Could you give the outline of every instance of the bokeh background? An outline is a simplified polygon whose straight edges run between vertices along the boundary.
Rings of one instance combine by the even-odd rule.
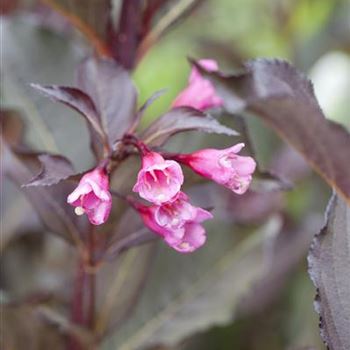
[[[350,102],[350,2],[346,0],[207,0],[198,5],[187,18],[176,25],[144,56],[132,74],[139,92],[139,104],[143,102],[157,90],[167,88],[167,92],[147,110],[143,123],[145,125],[168,109],[175,96],[185,86],[190,69],[187,58],[211,57],[217,60],[225,72],[239,71],[243,61],[259,57],[282,58],[291,62],[312,80],[317,98],[326,116],[350,128],[349,112]],[[288,233],[274,251],[269,271],[254,284],[240,301],[230,322],[220,326],[207,327],[188,336],[173,347],[160,346],[156,349],[207,350],[278,350],[325,349],[319,334],[318,317],[313,308],[315,290],[308,275],[306,256],[312,237],[322,223],[323,215],[331,190],[308,166],[269,129],[256,118],[247,118],[248,123],[257,158],[262,167],[273,169],[295,183],[291,191],[271,195],[276,197],[268,209],[264,205],[265,198],[255,203],[253,217],[263,222],[277,213]],[[67,109],[43,100],[28,88],[28,82],[72,85],[75,65],[85,53],[84,39],[61,23],[54,15],[48,19],[33,12],[29,6],[7,14],[1,18],[2,102],[3,107],[20,110],[27,124],[26,140],[35,148],[62,152],[71,159],[80,171],[93,159],[86,151],[88,147],[87,133],[79,119],[72,118],[67,129]],[[64,249],[60,242],[48,243],[38,235],[38,219],[32,215],[31,205],[10,182],[2,179],[2,209],[1,228],[2,248],[1,295],[4,300],[24,296],[38,285],[56,289],[66,271],[61,266],[60,255]],[[221,213],[226,226],[245,224],[251,219],[247,209],[229,200],[223,206],[236,212],[236,222],[225,221],[226,210]],[[72,40],[79,40],[79,45],[73,44]],[[238,279],[233,282],[239,285],[242,281]]]

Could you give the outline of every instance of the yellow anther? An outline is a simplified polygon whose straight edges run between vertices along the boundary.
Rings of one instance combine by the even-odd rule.
[[[186,249],[190,248],[190,244],[187,242],[183,242],[180,244],[180,248],[185,249]]]
[[[84,214],[85,212],[85,211],[82,207],[78,206],[79,207],[75,207],[74,211],[76,215],[80,216]]]

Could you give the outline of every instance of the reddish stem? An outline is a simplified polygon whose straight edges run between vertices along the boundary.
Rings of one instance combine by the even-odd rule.
[[[93,228],[90,232],[88,239],[89,257],[89,263],[91,270],[89,274],[88,285],[88,293],[87,316],[87,325],[93,332],[95,325],[95,310],[96,288],[96,278],[94,269],[95,261],[95,256],[94,258],[95,250],[95,233]]]
[[[129,144],[135,146],[139,151],[141,155],[145,155],[151,151],[145,143],[144,143],[135,136],[132,134],[126,134],[123,139],[124,144]]]
[[[143,6],[143,2],[140,0],[124,0],[122,3],[121,12],[118,21],[119,23],[117,32],[111,28],[110,35],[110,42],[114,57],[119,63],[129,70],[134,67],[136,56],[137,48],[141,38],[141,18]]]
[[[71,307],[71,321],[72,323],[81,325],[84,324],[84,288],[86,277],[86,275],[83,258],[79,258],[77,273],[75,280],[72,300]],[[67,350],[82,350],[81,344],[75,337],[71,336],[68,340]]]
[[[95,261],[94,254],[95,256],[95,240],[94,229],[92,226],[88,232],[87,243],[87,256],[80,256],[75,280],[71,306],[71,321],[72,323],[80,326],[89,328],[94,333],[95,321],[96,279],[94,267]],[[68,339],[67,350],[82,350],[84,349],[80,341],[72,336]]]
[[[174,160],[178,162],[186,164],[186,154],[173,153],[165,152],[160,152],[160,153],[165,159],[169,159]]]

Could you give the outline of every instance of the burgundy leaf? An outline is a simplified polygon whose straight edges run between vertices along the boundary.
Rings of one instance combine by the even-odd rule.
[[[111,145],[126,132],[132,124],[135,116],[135,110],[137,94],[134,86],[127,71],[113,61],[91,57],[87,59],[79,66],[77,79],[79,87],[89,95],[93,101],[101,118],[103,128],[108,135],[108,139]]]
[[[322,338],[330,349],[339,350],[346,350],[350,349],[350,339],[349,335],[350,325],[350,300],[349,296],[350,286],[350,209],[344,200],[339,197],[335,196],[331,199],[327,212],[327,223],[320,233],[315,236],[308,258],[309,266],[309,274],[317,290],[317,295],[315,301],[315,308],[320,316],[320,326]]]
[[[264,120],[301,154],[321,176],[345,198],[350,202],[350,167],[348,166],[350,157],[350,134],[341,126],[325,118],[315,97],[311,83],[291,65],[285,61],[261,59],[246,63],[246,72],[231,76],[224,76],[219,73],[206,73],[201,67],[197,67],[216,84],[219,95],[224,99],[226,107],[235,112],[246,109]]]
[[[23,186],[48,186],[56,184],[61,181],[66,179],[75,173],[72,165],[70,161],[64,157],[59,155],[42,154],[37,157],[41,163],[42,167],[39,173],[28,183]]]
[[[181,132],[194,130],[198,130],[210,133],[224,134],[232,136],[238,135],[237,132],[221,124],[215,119],[195,109],[187,107],[182,107],[178,108],[175,108],[162,116],[155,121],[142,133],[141,137],[144,141],[144,142],[153,146],[160,146],[166,142],[172,135]]]

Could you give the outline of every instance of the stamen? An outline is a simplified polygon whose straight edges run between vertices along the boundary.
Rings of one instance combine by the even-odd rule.
[[[166,184],[169,185],[170,185],[171,178],[169,174],[167,169],[164,169],[163,172],[164,176],[165,174],[166,180]]]
[[[153,179],[156,183],[158,180],[154,170],[150,170],[149,172],[153,178]]]
[[[144,182],[148,190],[151,190],[152,187],[149,182],[145,179],[145,181]]]
[[[85,211],[82,207],[78,206],[79,207],[75,207],[74,211],[76,215],[80,216],[86,213],[85,212]]]

